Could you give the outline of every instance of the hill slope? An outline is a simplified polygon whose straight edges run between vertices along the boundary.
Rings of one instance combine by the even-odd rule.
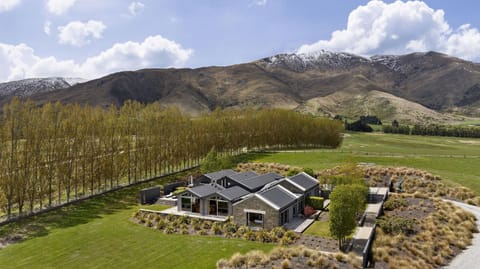
[[[366,105],[371,107],[385,104],[382,100],[390,100],[388,106],[381,113],[387,118],[399,118],[402,114],[412,121],[425,114],[428,118],[439,120],[445,117],[437,112],[457,112],[480,116],[480,65],[435,52],[417,53],[399,56],[375,56],[367,58],[345,53],[336,53],[321,51],[313,54],[281,54],[249,63],[222,67],[207,67],[195,69],[148,69],[129,72],[121,72],[64,89],[34,94],[32,98],[40,102],[55,100],[105,106],[113,103],[119,105],[129,99],[146,103],[156,101],[164,104],[174,104],[191,113],[198,113],[220,107],[280,107],[317,113],[340,114],[350,113],[345,107],[351,107],[356,114],[366,112],[357,107]],[[339,104],[334,101],[339,95],[345,96]],[[366,98],[355,98],[359,94]],[[326,102],[330,99],[330,105],[322,104]]]

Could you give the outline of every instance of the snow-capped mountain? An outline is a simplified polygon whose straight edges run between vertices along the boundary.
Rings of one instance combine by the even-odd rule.
[[[458,61],[459,59],[443,54],[435,52],[419,52],[406,55],[376,55],[369,57],[365,57],[353,54],[341,52],[334,52],[322,50],[316,52],[301,54],[291,53],[293,54],[281,54],[262,59],[258,63],[268,68],[273,68],[278,67],[287,69],[298,72],[302,72],[310,69],[331,70],[349,70],[363,65],[368,68],[375,66],[383,68],[385,67],[390,70],[399,73],[407,73],[416,70],[416,66],[428,64],[424,60],[434,57],[446,59],[449,58],[454,61]]]
[[[42,93],[67,88],[76,84],[81,83],[86,81],[85,79],[77,78],[68,78],[54,77],[52,78],[34,78],[15,81],[0,83],[0,96],[4,97],[9,96],[27,97],[37,93]]]
[[[370,59],[348,53],[339,53],[322,50],[313,53],[303,54],[281,54],[262,59],[262,60],[266,65],[266,67],[282,66],[294,71],[301,72],[311,68],[319,68],[324,67],[340,69],[350,67],[357,64],[371,62]]]

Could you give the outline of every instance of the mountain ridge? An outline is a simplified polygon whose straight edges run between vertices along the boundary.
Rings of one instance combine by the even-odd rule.
[[[378,55],[367,57],[346,53],[321,51],[313,54],[280,54],[250,62],[222,67],[218,66],[195,68],[143,69],[135,71],[120,72],[65,88],[42,92],[36,92],[28,97],[39,103],[57,100],[67,103],[75,103],[106,106],[110,104],[121,105],[127,100],[134,100],[144,103],[157,101],[165,105],[176,105],[186,112],[197,114],[220,107],[226,108],[259,107],[279,107],[298,110],[307,113],[325,115],[346,112],[340,108],[358,104],[355,98],[341,98],[342,102],[325,106],[311,106],[323,97],[322,103],[333,98],[325,98],[339,92],[344,95],[370,97],[364,100],[383,99],[371,103],[394,106],[389,110],[409,112],[399,106],[404,105],[411,108],[416,107],[429,118],[434,120],[446,118],[441,113],[462,113],[467,115],[480,116],[480,64],[467,61],[436,52],[414,53],[403,55]],[[418,113],[414,113],[409,119],[418,121]],[[386,118],[396,118],[400,115],[396,112]],[[415,106],[411,103],[417,103],[423,107]]]

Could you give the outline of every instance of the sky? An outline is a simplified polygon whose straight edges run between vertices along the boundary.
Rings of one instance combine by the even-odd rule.
[[[455,1],[443,0],[410,1],[310,0],[70,0],[0,0],[0,82],[37,77],[78,77],[86,79],[97,78],[114,72],[147,68],[195,68],[204,66],[240,64],[282,53],[312,53],[322,50],[348,52],[364,56],[380,54],[403,54],[420,51],[437,51],[480,63],[480,2],[476,0]]]

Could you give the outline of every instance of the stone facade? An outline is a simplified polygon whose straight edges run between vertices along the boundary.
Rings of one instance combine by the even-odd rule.
[[[236,203],[233,206],[233,212],[234,222],[239,225],[247,225],[247,216],[246,212],[249,210],[256,212],[261,211],[265,212],[264,219],[264,229],[272,229],[279,226],[280,222],[280,213],[262,200],[255,196],[249,198]]]

